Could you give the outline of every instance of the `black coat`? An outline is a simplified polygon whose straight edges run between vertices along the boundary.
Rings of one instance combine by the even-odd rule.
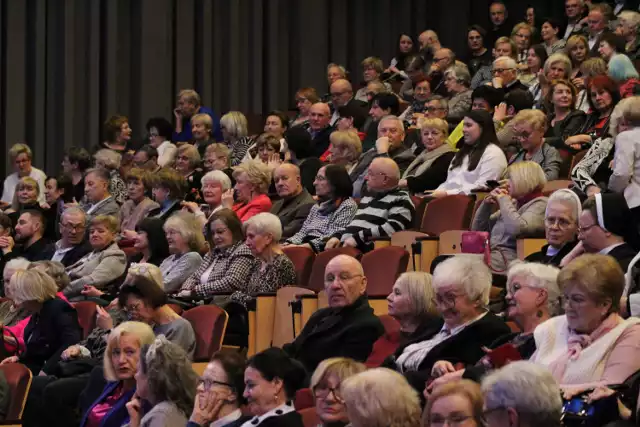
[[[274,202],[271,209],[271,213],[275,215],[280,219],[283,229],[282,238],[285,239],[290,237],[297,233],[301,228],[315,202],[309,193],[304,188],[301,193],[293,198],[287,200],[281,199]]]
[[[12,258],[22,257],[31,262],[41,261],[50,259],[55,251],[55,246],[43,237],[28,247],[18,246],[12,251]]]
[[[637,253],[629,244],[623,242],[623,244],[612,249],[608,254],[617,260],[623,272],[626,272],[630,263]]]
[[[26,351],[20,358],[20,363],[24,364],[32,371],[33,375],[38,375],[41,370],[48,374],[55,369],[63,351],[70,346],[78,343],[82,338],[82,331],[78,322],[76,310],[66,301],[56,298],[44,302],[40,311],[32,315],[24,331],[24,339],[26,346]]]
[[[84,242],[80,244],[75,246],[67,252],[60,261],[65,267],[67,267],[74,264],[87,254],[93,250],[88,242],[84,241]]]
[[[552,127],[550,126],[545,135],[544,142],[557,148],[561,149],[565,149],[569,148],[565,144],[565,140],[571,136],[578,135],[586,120],[586,116],[584,112],[580,110],[572,110],[562,121],[558,122]],[[550,115],[548,119],[548,123],[551,123],[554,115]]]
[[[304,427],[301,415],[298,412],[294,411],[280,416],[273,416],[265,419],[261,422],[259,424],[255,424],[255,426],[264,427]],[[238,420],[228,424],[224,427],[239,427],[249,419],[243,417]]]
[[[312,373],[320,362],[331,357],[347,357],[363,362],[367,359],[371,352],[375,341],[383,334],[384,328],[377,316],[375,316],[366,296],[361,296],[352,305],[341,308],[326,308],[316,311],[310,318],[297,338],[291,344],[287,344],[282,348],[291,356],[299,360],[305,367],[308,373]]]
[[[330,145],[330,134],[335,130],[332,126],[328,126],[317,133],[312,139],[310,156],[313,157],[319,158],[326,152]],[[310,128],[309,132],[313,132]]]
[[[525,261],[539,263],[559,267],[560,263],[565,256],[573,249],[578,242],[579,241],[575,240],[564,245],[556,255],[552,256],[548,256],[547,253],[549,246],[548,244],[543,246],[540,251],[531,254],[525,258]]]
[[[405,375],[410,384],[417,390],[421,392],[424,388],[425,383],[431,376],[431,371],[435,362],[443,360],[448,361],[455,365],[459,363],[466,365],[473,364],[486,354],[481,348],[489,345],[502,336],[512,332],[503,320],[489,311],[484,317],[468,326],[454,336],[440,343],[430,350],[419,366],[418,371],[406,372]],[[440,331],[443,321],[440,327],[425,331],[423,335],[412,342],[408,342],[395,353],[397,358],[408,345],[433,338]]]

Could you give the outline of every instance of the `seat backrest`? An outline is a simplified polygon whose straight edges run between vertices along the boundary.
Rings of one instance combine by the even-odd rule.
[[[554,192],[560,189],[567,189],[571,187],[573,183],[571,180],[553,180],[547,182],[544,186],[542,191],[543,195],[548,197]]]
[[[18,363],[13,363],[0,366],[0,370],[4,375],[10,390],[10,401],[6,416],[6,420],[20,420],[26,403],[26,399],[29,391],[32,379],[32,373],[26,366]]]
[[[318,254],[315,258],[312,268],[310,278],[308,284],[308,288],[316,292],[318,292],[324,289],[324,275],[326,267],[330,260],[336,256],[342,254],[350,255],[355,257],[359,257],[360,253],[357,249],[349,247],[341,247],[324,251]]]
[[[371,297],[385,297],[390,293],[395,282],[401,273],[405,272],[407,268],[409,257],[409,253],[401,247],[391,246],[380,248],[367,253],[363,256],[361,261],[364,272],[367,279],[367,294]]]
[[[393,354],[399,346],[400,340],[400,326],[399,322],[389,315],[378,316],[383,325],[385,332],[379,339],[375,341],[371,352],[365,363],[369,367],[377,367],[381,365],[387,357]]]
[[[422,221],[429,198],[425,197],[419,197],[412,194],[411,199],[415,207],[415,212],[414,217],[412,223],[412,229],[419,230],[422,223]]]
[[[72,304],[76,310],[78,319],[78,322],[82,328],[83,332],[83,338],[86,339],[90,333],[96,326],[96,322],[97,306],[95,302],[91,301],[80,301]]]
[[[221,349],[228,320],[228,314],[221,308],[215,305],[201,305],[188,310],[183,313],[182,317],[189,321],[193,327],[196,338],[196,347],[193,362],[205,362],[209,361],[213,354]]]
[[[471,222],[471,218],[473,207],[473,198],[465,195],[451,195],[441,198],[432,200],[428,203],[423,217],[420,231],[434,236],[438,236],[443,232],[449,230],[468,230]]]
[[[313,264],[315,257],[315,253],[310,248],[302,247],[288,247],[283,247],[283,251],[292,262],[294,265],[296,272],[298,285],[304,287],[308,287],[308,284]]]
[[[315,404],[314,394],[310,388],[303,388],[298,390],[297,389],[294,401],[294,405],[295,409],[299,411],[303,409],[313,408]]]
[[[286,286],[279,289],[276,294],[276,303],[275,307],[272,346],[277,347],[281,347],[285,344],[292,342],[294,339],[293,317],[290,302],[296,300],[296,295],[309,294],[315,294],[312,290],[304,288],[292,286]],[[301,331],[297,330],[294,332],[298,333]]]
[[[315,427],[320,424],[320,420],[317,414],[315,407],[310,407],[312,408],[308,408],[300,410],[298,412],[302,418],[303,424],[304,427]]]

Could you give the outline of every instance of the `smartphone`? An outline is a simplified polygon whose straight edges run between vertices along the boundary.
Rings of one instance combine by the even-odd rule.
[[[492,190],[498,187],[500,187],[500,183],[496,180],[489,180],[487,181],[486,182],[486,186],[490,189]]]

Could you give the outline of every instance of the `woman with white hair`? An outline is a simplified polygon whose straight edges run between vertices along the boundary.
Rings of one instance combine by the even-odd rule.
[[[9,260],[4,266],[3,273],[3,284],[4,296],[10,299],[0,302],[0,321],[3,326],[12,326],[29,316],[29,314],[26,310],[19,307],[11,300],[10,291],[10,280],[14,273],[19,270],[28,270],[30,263],[27,259],[20,257]]]
[[[491,285],[491,273],[480,257],[469,255],[458,255],[441,262],[434,271],[432,283],[436,308],[442,318],[429,332],[425,332],[419,339],[411,341],[394,356],[395,368],[403,373],[416,390],[422,390],[427,379],[456,371],[454,363],[473,364],[485,354],[482,349],[510,331],[509,327],[499,318],[487,310]]]
[[[472,91],[470,88],[471,76],[466,65],[462,63],[455,63],[444,72],[444,84],[451,98],[449,99],[447,120],[452,123],[457,123],[462,119],[465,113],[471,109],[472,100],[471,99]]]
[[[275,215],[270,213],[260,213],[251,218],[243,224],[246,240],[246,244],[258,261],[249,277],[246,290],[241,293],[237,293],[233,299],[245,303],[259,293],[270,292],[276,292],[280,287],[297,284],[295,268],[291,261],[283,252],[279,243],[282,237],[282,225],[279,218]]]
[[[518,326],[521,332],[509,332],[486,347],[493,350],[506,345],[511,346],[518,352],[520,359],[529,359],[536,350],[536,346],[533,334],[537,326],[554,316],[560,314],[561,302],[561,293],[557,283],[559,268],[535,263],[517,262],[512,264],[508,274],[506,299],[507,305],[506,316]],[[430,384],[433,389],[442,384],[461,378],[470,379],[478,382],[488,373],[494,369],[500,368],[504,361],[492,357],[492,352],[488,351],[486,355],[480,359],[473,365],[452,373],[447,373]]]
[[[162,273],[164,289],[166,293],[172,293],[178,290],[182,285],[198,268],[202,262],[202,258],[200,252],[205,248],[205,240],[198,223],[195,219],[193,215],[185,212],[177,212],[168,219],[163,226],[168,245],[170,256],[163,260],[159,267]]]
[[[530,86],[529,90],[532,94],[534,98],[534,106],[541,108],[549,90],[551,82],[560,79],[568,80],[570,78],[572,71],[572,63],[570,58],[566,55],[562,53],[554,53],[549,55],[543,66],[543,72],[539,75],[538,82]]]
[[[579,198],[575,192],[567,189],[556,190],[549,198],[546,207],[544,220],[545,230],[545,237],[548,243],[542,247],[540,251],[527,256],[526,261],[559,266],[562,260],[575,246],[578,242],[577,238],[578,228],[578,221],[582,211],[582,205]]]
[[[517,258],[517,238],[524,235],[530,235],[542,234],[544,225],[544,213],[547,203],[547,197],[543,196],[542,189],[546,181],[544,173],[539,164],[531,161],[525,161],[512,164],[507,169],[503,184],[493,190],[483,201],[476,213],[472,226],[472,230],[490,232],[491,262],[491,268],[494,273],[505,275],[509,262]],[[497,204],[498,212],[493,213],[494,208]]]
[[[122,156],[114,150],[108,149],[105,148],[97,151],[94,155],[95,167],[108,170],[110,174],[109,188],[109,192],[114,198],[119,205],[123,204],[127,198],[127,187],[119,172],[121,164]]]
[[[517,419],[519,427],[534,427],[538,426],[557,427],[562,426],[562,402],[561,393],[557,383],[548,370],[536,364],[525,361],[516,361],[486,377],[482,383],[482,390],[484,397],[484,410],[485,420],[489,426],[511,425],[507,420]]]
[[[420,424],[421,408],[418,393],[414,390],[410,386],[400,374],[385,368],[376,368],[352,376],[343,381],[341,388],[341,393],[344,400],[351,427],[415,427]]]
[[[222,198],[223,194],[231,189],[232,185],[231,181],[227,174],[219,170],[213,170],[205,174],[201,180],[201,193],[205,204],[200,205],[195,202],[182,202],[183,209],[195,214],[194,215],[203,230],[213,214],[219,210],[224,208],[222,204]]]
[[[224,144],[228,146],[231,151],[231,166],[235,166],[239,165],[246,154],[249,147],[253,144],[253,140],[248,135],[248,122],[244,114],[238,111],[230,111],[221,117],[220,122],[221,131],[223,136]]]
[[[640,38],[638,38],[638,31],[640,27],[640,15],[637,11],[625,10],[618,14],[617,19],[618,24],[615,33],[625,39],[625,54],[634,62],[639,59],[640,51]]]

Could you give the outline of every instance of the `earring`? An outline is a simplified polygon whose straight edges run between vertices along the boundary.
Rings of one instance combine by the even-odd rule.
[[[274,394],[274,401],[277,405],[279,399],[277,394]]]
[[[543,314],[542,310],[538,310],[536,314],[538,318],[540,318],[544,315]]]

